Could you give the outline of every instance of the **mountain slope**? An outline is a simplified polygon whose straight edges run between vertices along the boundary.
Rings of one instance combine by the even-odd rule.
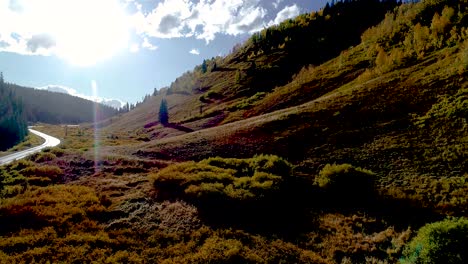
[[[52,124],[59,124],[63,123],[74,124],[97,121],[105,119],[117,114],[117,110],[113,108],[81,98],[62,93],[53,92],[37,89],[28,88],[13,84],[7,84],[23,102],[25,110],[26,119],[30,122],[40,122]]]
[[[211,112],[199,117],[201,122],[210,123],[208,116],[227,115],[231,117],[222,121],[229,124],[216,123],[214,128],[198,130],[204,127],[194,125],[194,118],[185,120],[178,114],[174,115],[182,125],[198,131],[192,133],[180,132],[173,134],[166,132],[164,136],[140,145],[120,148],[123,153],[132,154],[142,158],[147,157],[174,160],[198,160],[212,156],[233,157],[250,157],[255,154],[266,153],[282,156],[299,165],[298,169],[306,174],[315,174],[325,163],[350,163],[370,169],[379,174],[381,186],[393,186],[392,191],[405,193],[416,187],[413,178],[428,179],[445,176],[460,177],[467,173],[468,165],[466,159],[467,154],[468,128],[466,124],[467,87],[466,30],[463,26],[466,20],[467,4],[456,4],[450,1],[425,1],[420,3],[403,5],[393,13],[389,13],[381,24],[363,33],[361,44],[344,52],[336,58],[315,67],[306,67],[288,83],[247,102],[243,99],[227,102],[213,98]],[[149,133],[172,129],[159,127],[141,131]],[[433,207],[443,206],[438,202],[431,201]],[[186,103],[181,106],[190,109],[191,105]],[[466,206],[455,210],[466,210]],[[238,107],[241,102],[247,106]],[[401,178],[406,179],[402,186]]]
[[[245,43],[234,48],[232,53],[223,58],[219,57],[206,60],[192,71],[184,74],[175,80],[167,90],[167,96],[169,101],[170,115],[174,123],[183,123],[194,130],[243,119],[239,115],[254,102],[273,90],[277,86],[286,85],[301,68],[311,65],[318,65],[339,55],[342,51],[359,44],[361,35],[367,28],[377,24],[384,18],[385,13],[397,6],[397,1],[362,0],[338,2],[330,8],[326,8],[320,11],[301,15],[296,18],[271,27],[255,34]],[[187,101],[182,105],[171,105],[170,97],[175,94],[187,97]],[[134,109],[132,116],[145,115],[149,106]],[[134,119],[124,117],[121,123],[135,124]],[[141,127],[146,124],[139,122]]]

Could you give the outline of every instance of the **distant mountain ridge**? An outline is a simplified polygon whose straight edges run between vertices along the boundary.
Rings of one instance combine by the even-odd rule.
[[[89,96],[81,95],[77,93],[74,89],[67,87],[59,85],[48,85],[44,87],[38,87],[38,89],[53,92],[68,94],[69,95],[79,97],[106,105],[114,108],[117,109],[121,108],[124,104],[122,101],[116,99],[100,98],[92,98]]]
[[[56,90],[50,91],[25,87],[19,85],[8,83],[7,86],[23,101],[25,115],[28,122],[40,122],[54,124],[62,124],[60,123],[74,124],[104,120],[117,114],[119,110],[101,103],[94,102],[80,97],[69,95],[68,92]]]

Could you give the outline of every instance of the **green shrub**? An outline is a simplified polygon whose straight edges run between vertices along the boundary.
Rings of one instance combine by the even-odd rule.
[[[7,167],[0,167],[0,198],[9,197],[15,196],[17,194],[21,192],[22,192],[26,185],[27,179],[27,178],[17,172],[18,171],[8,169]],[[16,164],[12,166],[17,166],[17,164]]]
[[[153,176],[153,183],[160,196],[167,198],[177,198],[188,199],[198,201],[215,198],[240,201],[257,200],[270,197],[275,193],[279,192],[284,181],[284,178],[289,176],[291,172],[291,165],[283,159],[276,156],[268,155],[260,155],[250,159],[237,159],[211,158],[197,162],[186,162],[166,167],[157,174]]]
[[[16,161],[6,166],[10,168],[10,171],[16,170],[18,171],[28,167],[31,167],[35,165],[36,164],[31,161],[23,159]]]
[[[92,189],[82,186],[60,185],[52,185],[54,186],[40,187],[28,190],[14,197],[2,200],[0,204],[0,232],[5,231],[11,232],[19,229],[32,227],[51,226],[57,227],[62,226],[68,226],[72,224],[78,223],[87,217],[96,214],[105,210],[98,198]]]
[[[34,161],[39,163],[54,160],[56,157],[56,155],[50,152],[42,152],[44,153],[39,153],[35,159],[34,160]]]
[[[373,179],[374,175],[371,171],[360,168],[356,168],[349,164],[339,164],[341,165],[333,164],[334,165],[327,164],[320,172],[318,176],[315,180],[315,183],[320,187],[329,190],[338,190],[347,189],[351,187],[356,187],[360,189],[366,189],[373,188],[374,181]]]
[[[47,178],[54,182],[58,181],[59,177],[64,174],[63,173],[63,172],[59,167],[51,165],[46,165],[42,166],[38,166],[28,167],[20,171],[21,174],[28,177],[29,178],[34,177],[38,177]]]
[[[52,147],[54,148],[48,148],[43,151],[44,152],[49,152],[53,154],[57,157],[62,157],[64,155],[65,151],[63,149],[56,147]]]
[[[334,165],[327,164],[320,172],[315,180],[315,184],[322,189],[328,194],[328,201],[335,203],[344,204],[358,202],[370,202],[373,200],[368,198],[375,194],[374,193],[375,187],[374,174],[370,171],[360,168],[356,168],[349,164],[339,164],[341,165],[333,164]]]
[[[266,96],[266,93],[264,92],[257,92],[256,94],[239,102],[233,109],[240,110],[246,109],[250,108],[255,105],[256,102],[262,99]]]
[[[444,263],[450,264],[460,263],[468,263],[468,219],[464,218],[453,218],[425,225],[419,230],[416,237],[408,244],[404,251],[404,257],[401,261],[401,263]]]

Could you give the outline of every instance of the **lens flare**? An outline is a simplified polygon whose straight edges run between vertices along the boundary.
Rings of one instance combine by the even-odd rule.
[[[100,137],[98,124],[99,118],[99,106],[97,102],[93,103],[93,107],[94,135],[94,168],[95,172],[99,172],[100,170]],[[95,80],[92,80],[91,85],[92,90],[93,98],[98,98],[98,91],[97,84]]]

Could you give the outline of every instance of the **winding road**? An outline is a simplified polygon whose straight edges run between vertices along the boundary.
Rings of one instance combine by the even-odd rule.
[[[45,141],[42,145],[38,146],[11,154],[8,155],[3,157],[0,157],[0,165],[4,165],[14,161],[17,160],[24,158],[34,153],[38,152],[47,147],[52,147],[56,146],[60,144],[60,140],[56,138],[35,130],[29,128],[29,131],[45,139]]]

